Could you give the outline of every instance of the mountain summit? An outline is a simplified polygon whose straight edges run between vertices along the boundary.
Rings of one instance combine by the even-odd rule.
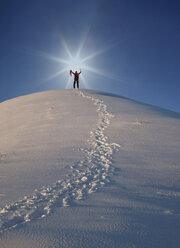
[[[126,247],[130,248],[139,247],[164,247],[179,247],[180,239],[179,235],[180,221],[179,203],[180,191],[180,140],[179,136],[180,124],[180,114],[118,96],[90,90],[58,90],[42,92],[16,98],[0,104],[0,200],[0,247],[6,248],[17,247],[46,247]]]

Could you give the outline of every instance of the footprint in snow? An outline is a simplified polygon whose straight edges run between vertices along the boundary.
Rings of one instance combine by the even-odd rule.
[[[103,101],[101,100],[85,94],[81,91],[77,92],[81,97],[89,99],[97,106],[98,120],[96,129],[92,130],[88,141],[90,146],[88,149],[81,149],[86,154],[86,158],[78,163],[76,163],[70,167],[70,175],[63,180],[57,180],[54,184],[46,186],[34,191],[31,195],[23,197],[23,199],[6,206],[0,210],[0,232],[16,227],[18,224],[28,222],[32,220],[45,217],[54,211],[55,208],[72,206],[73,202],[81,200],[88,196],[88,194],[95,192],[106,184],[110,182],[110,178],[114,172],[114,168],[112,166],[112,155],[114,151],[119,149],[120,145],[115,143],[109,144],[103,131],[110,125],[110,119],[114,116],[108,112],[107,107]],[[52,108],[49,108],[47,114],[48,120],[53,118]]]

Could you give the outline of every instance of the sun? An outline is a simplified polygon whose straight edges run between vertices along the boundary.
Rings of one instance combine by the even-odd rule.
[[[69,66],[68,64],[70,70],[75,71],[77,71],[84,67],[84,66],[81,59],[79,58],[71,58],[68,62]]]
[[[60,64],[60,70],[46,78],[46,82],[51,80],[61,75],[62,74],[66,74],[67,76],[67,82],[65,88],[69,88],[71,87],[72,79],[69,74],[70,70],[75,71],[80,71],[84,72],[88,71],[92,73],[97,74],[101,76],[113,79],[116,79],[109,75],[103,71],[99,70],[96,65],[94,68],[93,66],[88,64],[89,61],[111,49],[115,46],[115,44],[108,46],[104,48],[91,53],[84,57],[82,57],[81,52],[85,42],[85,38],[80,44],[74,57],[73,54],[72,54],[67,43],[62,38],[61,43],[67,55],[66,58],[56,57],[52,55],[42,52],[38,52],[38,56],[39,55],[47,59],[51,60]],[[88,89],[88,83],[86,79],[85,73],[81,74],[82,83],[86,89],[87,87]]]

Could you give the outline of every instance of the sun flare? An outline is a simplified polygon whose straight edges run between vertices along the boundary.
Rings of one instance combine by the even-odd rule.
[[[67,82],[65,88],[71,88],[72,79],[69,74],[69,70],[76,71],[82,71],[81,78],[82,83],[85,88],[88,88],[88,82],[86,79],[85,73],[83,72],[90,72],[108,78],[115,79],[103,71],[98,69],[97,66],[92,67],[92,62],[90,66],[88,63],[89,61],[102,54],[103,54],[114,47],[114,45],[108,46],[102,49],[96,51],[92,53],[90,53],[83,57],[81,55],[81,51],[84,45],[85,41],[85,39],[80,43],[79,47],[75,56],[72,54],[67,44],[64,39],[63,40],[62,38],[61,43],[68,57],[64,58],[58,57],[42,52],[38,52],[38,54],[42,57],[58,63],[60,64],[60,70],[51,75],[45,80],[46,82],[51,80],[61,75],[66,73],[67,77]]]

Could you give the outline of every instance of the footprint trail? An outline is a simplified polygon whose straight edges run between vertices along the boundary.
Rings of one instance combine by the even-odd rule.
[[[110,120],[113,116],[108,112],[107,107],[103,101],[90,95],[86,95],[83,91],[78,91],[78,95],[91,101],[97,107],[98,119],[96,128],[90,132],[90,136],[88,141],[89,145],[89,149],[81,149],[86,153],[85,159],[71,166],[69,175],[63,180],[58,180],[51,185],[45,186],[35,191],[30,195],[25,197],[21,200],[15,202],[0,209],[0,232],[14,228],[20,224],[36,219],[45,217],[54,211],[58,207],[63,207],[72,206],[76,201],[81,200],[110,182],[110,178],[113,174],[114,169],[112,166],[112,153],[120,147],[117,143],[109,144],[103,131],[110,125]]]

